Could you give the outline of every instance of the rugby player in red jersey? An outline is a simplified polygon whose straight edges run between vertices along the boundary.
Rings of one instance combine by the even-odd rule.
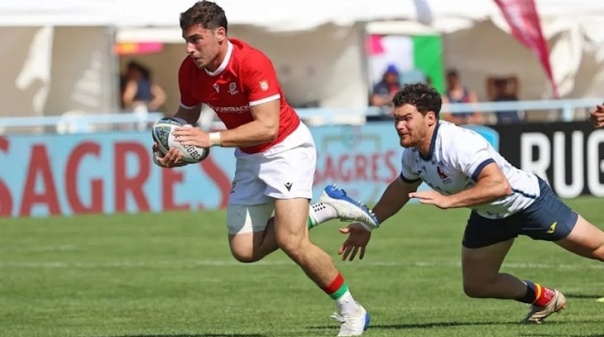
[[[368,208],[346,196],[344,191],[334,186],[327,186],[319,202],[310,205],[316,162],[316,149],[311,133],[285,99],[271,61],[265,54],[242,41],[227,37],[227,18],[222,8],[210,1],[200,1],[180,15],[180,23],[188,55],[183,61],[179,69],[180,105],[175,116],[195,125],[199,117],[202,103],[210,106],[226,126],[226,130],[207,133],[198,128],[184,127],[175,130],[174,135],[182,144],[207,148],[217,146],[235,148],[236,169],[227,211],[227,224],[232,255],[239,261],[248,263],[257,261],[280,248],[321,288],[336,302],[338,312],[332,316],[341,323],[338,336],[359,336],[368,326],[369,316],[365,309],[354,300],[343,278],[334,265],[330,256],[309,240],[308,229],[328,220],[339,218],[344,221],[359,221],[372,228],[378,225]],[[172,149],[156,161],[163,167],[173,167],[181,162],[182,155],[178,150]]]

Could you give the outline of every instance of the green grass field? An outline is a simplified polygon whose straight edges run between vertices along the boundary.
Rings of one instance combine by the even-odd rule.
[[[338,325],[329,316],[335,308],[331,300],[317,288],[280,252],[260,263],[248,265],[239,264],[230,255],[226,241],[225,212],[221,212],[177,213],[60,218],[0,220],[0,336],[184,337],[237,336],[336,336]],[[376,232],[364,261],[339,262],[336,250],[344,237],[335,230],[341,224],[333,221],[312,230],[312,239],[334,256],[355,297],[372,313],[372,326],[365,336],[466,336],[604,337],[604,304],[594,300],[604,295],[604,265],[572,255],[550,243],[520,238],[505,263],[504,270],[560,289],[568,296],[568,309],[539,326],[518,325],[528,310],[527,305],[512,301],[468,299],[463,295],[460,272],[460,241],[468,210],[441,211],[429,206],[411,205]],[[568,202],[579,212],[596,224],[604,225],[601,199],[582,198]]]

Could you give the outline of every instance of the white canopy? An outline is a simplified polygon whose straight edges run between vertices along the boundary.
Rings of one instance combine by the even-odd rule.
[[[457,22],[482,20],[499,15],[499,10],[492,0],[470,0],[460,1],[438,0],[326,0],[287,1],[268,0],[215,0],[226,10],[230,23],[260,26],[278,30],[307,29],[328,23],[349,24],[354,22],[390,19],[405,19],[417,21],[432,21],[439,30],[447,31],[453,22]],[[148,0],[143,2],[136,0],[22,0],[0,2],[0,26],[86,25],[91,26],[111,25],[116,26],[173,26],[178,24],[179,14],[193,4],[194,0]],[[536,0],[539,11],[543,18],[597,17],[604,15],[604,2],[599,0]]]
[[[546,79],[534,55],[507,33],[508,28],[493,0],[317,0],[295,1],[263,0],[215,0],[225,9],[232,29],[230,35],[242,37],[267,52],[277,64],[289,63],[294,75],[298,65],[301,72],[313,62],[314,83],[302,83],[298,80],[292,81],[290,91],[303,96],[312,91],[325,93],[324,106],[361,106],[366,104],[367,84],[359,49],[364,47],[359,37],[362,26],[354,23],[381,20],[399,20],[398,24],[384,24],[376,31],[406,34],[429,31],[443,35],[445,66],[458,68],[465,84],[477,91],[481,99],[485,99],[484,81],[487,75],[519,74],[521,82],[521,99],[537,99],[548,95]],[[160,31],[166,33],[160,40],[180,43],[179,14],[193,4],[195,0],[52,0],[0,1],[0,40],[7,50],[0,54],[0,61],[11,66],[0,71],[5,80],[0,82],[0,100],[13,102],[0,115],[58,114],[71,110],[107,112],[116,106],[115,88],[118,69],[111,59],[111,29],[117,28],[118,38],[127,39],[152,26],[155,39]],[[566,97],[598,96],[604,89],[604,0],[536,0],[545,34],[550,44],[552,64],[562,95]],[[168,85],[175,84],[175,70],[183,56],[183,46],[174,44],[162,55],[150,55],[147,59],[156,72],[157,79]],[[169,108],[173,107],[178,92],[170,91]],[[41,58],[40,50],[46,51],[47,58],[38,60],[34,56]],[[51,30],[40,27],[59,26]]]

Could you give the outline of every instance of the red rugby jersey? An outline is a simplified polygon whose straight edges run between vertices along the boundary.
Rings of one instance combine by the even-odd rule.
[[[192,108],[202,103],[206,104],[212,108],[228,129],[232,129],[254,120],[249,107],[278,99],[280,104],[279,128],[277,138],[270,142],[240,149],[247,153],[256,153],[261,152],[282,141],[298,127],[300,120],[296,112],[286,101],[276,76],[276,72],[270,60],[265,54],[242,41],[235,39],[229,39],[228,51],[224,60],[216,71],[210,73],[206,68],[198,69],[192,58],[188,56],[182,62],[179,72],[180,103],[183,108]]]

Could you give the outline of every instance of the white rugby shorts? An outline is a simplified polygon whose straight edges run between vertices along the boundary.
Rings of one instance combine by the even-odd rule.
[[[255,212],[241,211],[241,206],[263,205],[267,204],[273,206],[269,209],[274,211],[274,199],[288,199],[301,198],[312,199],[312,189],[316,165],[316,148],[309,128],[301,122],[296,130],[281,142],[261,153],[249,154],[243,152],[238,149],[235,150],[236,168],[227,213],[227,221],[230,234],[263,230],[266,225],[266,208],[262,206],[263,212]],[[257,219],[253,218],[255,213],[259,213]]]

